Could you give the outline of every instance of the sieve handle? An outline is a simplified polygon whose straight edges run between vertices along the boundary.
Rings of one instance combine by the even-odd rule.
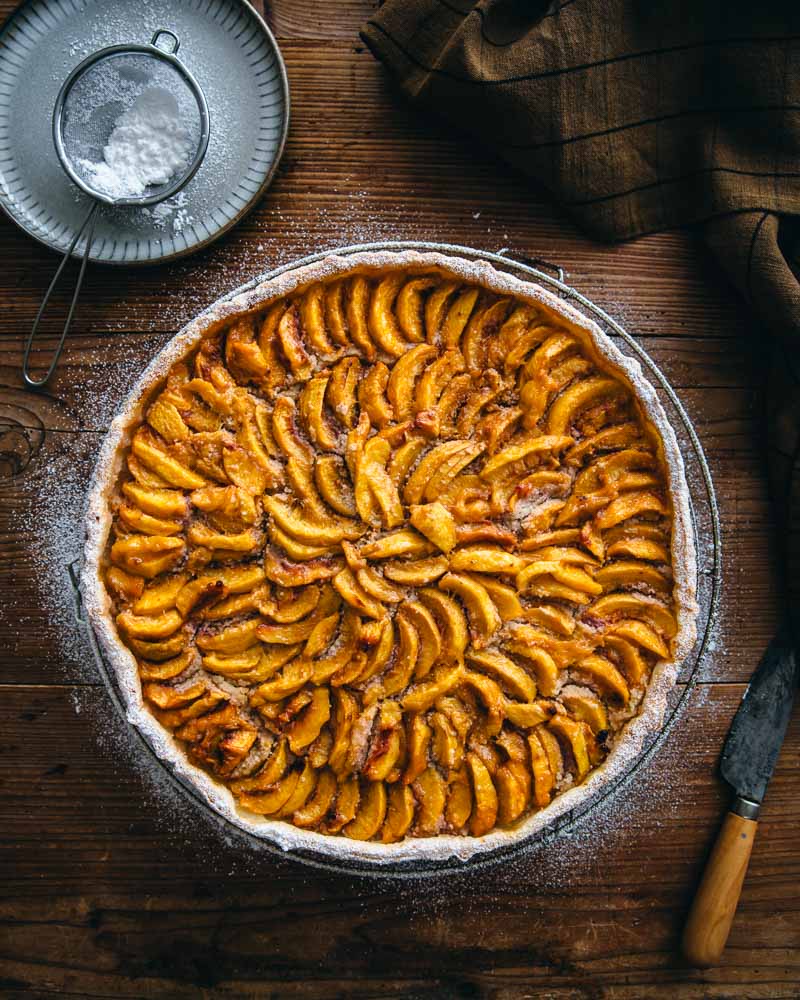
[[[86,217],[63,256],[62,260],[44,296],[25,346],[22,372],[25,383],[32,388],[39,388],[46,384],[53,375],[59,360],[71,325],[85,273],[92,244],[97,214],[101,202],[95,202]],[[38,330],[40,321],[52,294],[67,263],[84,232],[86,230],[86,245],[83,255],[79,273],[68,314],[60,338],[50,365],[44,377],[37,380],[32,377],[28,369],[30,353]]]
[[[150,44],[161,52],[165,52],[169,55],[175,56],[179,50],[180,44],[180,40],[176,33],[168,29],[158,29],[152,37]],[[168,49],[157,44],[162,37],[166,37],[170,39],[171,47]]]

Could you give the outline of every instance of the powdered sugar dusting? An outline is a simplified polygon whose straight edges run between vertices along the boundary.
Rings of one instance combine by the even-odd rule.
[[[103,160],[98,162],[82,159],[79,164],[90,174],[94,188],[116,198],[139,197],[145,193],[148,187],[164,185],[188,164],[193,145],[190,133],[180,119],[177,101],[168,90],[158,87],[151,87],[144,91],[130,108],[118,117],[103,152]]]
[[[162,335],[151,335],[135,344],[115,343],[112,359],[104,355],[73,388],[74,396],[71,404],[80,432],[49,431],[39,453],[29,467],[25,484],[29,499],[28,505],[19,509],[15,519],[15,529],[33,541],[26,548],[24,558],[31,564],[41,607],[46,612],[44,627],[48,644],[57,649],[60,654],[53,665],[69,677],[86,683],[98,681],[89,645],[82,629],[77,625],[75,594],[67,568],[80,558],[84,527],[87,487],[103,435],[141,371],[142,349],[154,355],[169,337]],[[16,612],[15,618],[21,631],[28,623]],[[5,608],[13,608],[14,598],[11,594]]]

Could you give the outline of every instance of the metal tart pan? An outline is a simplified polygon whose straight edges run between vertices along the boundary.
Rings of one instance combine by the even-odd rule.
[[[453,857],[443,862],[420,859],[375,865],[323,855],[310,850],[284,850],[233,825],[218,815],[202,798],[191,784],[173,773],[137,728],[129,726],[154,765],[169,776],[177,789],[223,833],[245,849],[292,859],[316,868],[344,874],[387,879],[416,879],[477,870],[515,859],[533,846],[542,847],[570,833],[577,825],[599,816],[661,749],[680,715],[690,707],[693,694],[718,621],[721,586],[721,530],[719,509],[707,459],[690,418],[664,373],[632,335],[604,310],[566,282],[561,267],[539,258],[484,251],[455,245],[416,241],[359,244],[317,253],[276,268],[231,291],[219,301],[226,302],[261,283],[334,254],[340,257],[363,252],[414,250],[484,261],[523,280],[534,280],[577,307],[594,320],[624,354],[637,359],[657,393],[676,434],[685,465],[697,562],[697,639],[689,656],[683,661],[661,728],[647,737],[641,749],[619,776],[528,838],[493,851],[482,852],[464,861]],[[114,674],[102,654],[98,639],[82,613],[78,566],[69,567],[76,594],[77,622],[86,631],[99,673],[120,716],[126,718],[125,703]]]

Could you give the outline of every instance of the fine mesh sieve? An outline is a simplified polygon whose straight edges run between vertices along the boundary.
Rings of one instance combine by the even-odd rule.
[[[40,387],[50,379],[56,367],[71,324],[92,245],[97,212],[103,204],[116,207],[141,207],[154,205],[178,193],[198,171],[208,147],[210,125],[208,107],[201,88],[187,68],[176,57],[181,42],[173,31],[158,29],[148,45],[117,45],[95,52],[76,67],[61,87],[53,114],[53,139],[59,159],[70,179],[94,201],[82,225],[78,228],[44,297],[25,347],[22,376],[30,387]],[[133,113],[149,105],[159,114],[168,109],[180,127],[168,126],[176,142],[168,164],[158,158],[164,151],[152,150],[143,174],[131,175],[119,170],[108,142]],[[42,379],[33,379],[28,368],[29,356],[40,321],[52,293],[70,256],[83,236],[85,243],[79,274],[68,315],[48,371]]]

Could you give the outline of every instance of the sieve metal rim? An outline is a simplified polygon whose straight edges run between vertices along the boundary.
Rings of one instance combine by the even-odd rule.
[[[180,44],[177,35],[168,29],[159,28],[153,35],[150,44],[126,43],[109,46],[89,55],[70,72],[60,89],[55,103],[52,122],[53,141],[61,165],[74,184],[94,199],[114,207],[134,206],[143,207],[161,202],[176,194],[185,187],[196,173],[205,158],[210,138],[210,115],[204,92],[191,72],[175,54]],[[187,170],[172,183],[159,189],[158,193],[145,197],[116,198],[92,187],[74,170],[64,147],[62,128],[65,103],[75,83],[85,72],[102,59],[116,55],[137,53],[156,58],[172,66],[188,85],[196,101],[200,115],[200,138],[193,158]],[[176,48],[169,53],[154,43],[161,34],[168,34],[176,40]]]

